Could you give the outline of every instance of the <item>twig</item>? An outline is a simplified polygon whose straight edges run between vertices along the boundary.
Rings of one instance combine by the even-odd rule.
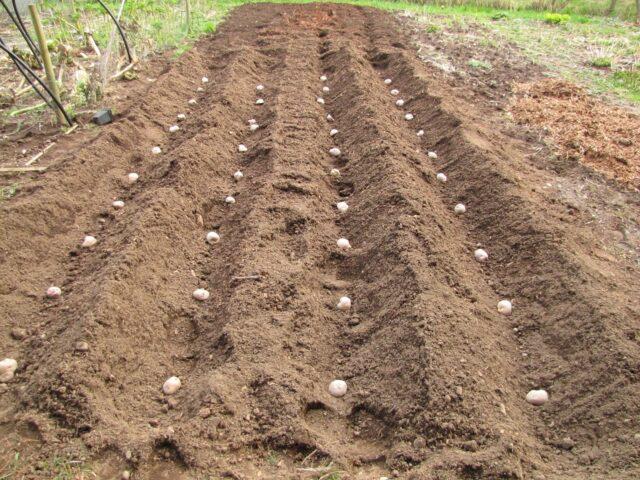
[[[93,37],[92,32],[86,31],[85,34],[87,41],[89,45],[93,50],[95,54],[100,58],[102,54]]]
[[[115,80],[117,79],[133,68],[135,64],[133,62],[126,67],[111,77],[110,80]]]
[[[9,117],[12,117],[35,110],[44,106],[46,106],[46,102],[42,102],[32,106],[26,107],[25,108],[14,111],[9,114]]]
[[[248,276],[238,276],[232,277],[232,281],[252,280],[260,280],[262,276],[258,275],[250,275]]]
[[[36,162],[37,161],[50,149],[55,145],[55,141],[45,147],[42,151],[33,157],[27,162],[26,161],[25,166],[29,166]]]
[[[318,449],[315,449],[303,459],[301,463],[303,465],[318,452]]]
[[[19,173],[36,172],[41,173],[46,171],[47,167],[36,167],[30,166],[32,167],[0,167],[0,174],[8,174]]]
[[[77,123],[75,124],[64,132],[64,135],[68,135],[72,133],[74,131],[79,127],[79,124]]]

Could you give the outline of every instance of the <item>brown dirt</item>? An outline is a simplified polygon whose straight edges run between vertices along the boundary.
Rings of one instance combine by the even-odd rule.
[[[1,397],[0,424],[2,452],[23,451],[25,478],[52,478],[38,462],[58,454],[88,461],[101,478],[116,478],[118,470],[134,469],[134,478],[326,478],[334,467],[343,478],[469,479],[474,478],[636,478],[640,475],[638,261],[611,255],[586,214],[550,196],[543,185],[575,174],[575,170],[554,173],[555,161],[530,154],[539,144],[506,133],[512,129],[483,102],[471,102],[437,70],[420,62],[392,16],[375,10],[335,5],[261,5],[239,7],[213,36],[173,64],[110,126],[63,139],[47,158],[49,172],[26,183],[17,196],[0,205],[0,356],[17,358],[20,369]],[[391,76],[415,119],[407,123],[381,79]],[[532,387],[547,388],[552,400],[535,409],[523,400]],[[336,377],[349,381],[349,392],[342,400],[329,397],[326,385]],[[170,401],[160,392],[163,381],[178,374],[184,386]],[[204,73],[212,80],[195,108],[186,106]],[[510,318],[496,313],[496,302],[510,297],[516,309]],[[58,283],[65,294],[57,302],[42,298],[45,288]],[[348,293],[355,303],[351,313],[336,312],[335,302]],[[488,264],[475,263],[472,250],[479,244],[490,252]],[[95,234],[100,242],[91,251],[78,248],[84,234]],[[210,301],[198,304],[190,295],[199,286],[212,292]],[[223,241],[211,247],[203,241],[207,229],[219,230]],[[634,219],[638,217],[638,197],[621,191]],[[178,134],[166,133],[182,110],[189,114]],[[325,106],[317,103],[323,73],[329,76]],[[355,247],[346,254],[336,251],[335,242],[342,235]],[[255,106],[257,83],[266,84],[265,106]],[[129,170],[141,173],[141,181],[129,188],[123,181]],[[27,337],[19,342],[8,334],[14,326],[26,329]],[[338,217],[334,204],[348,199],[350,212]],[[127,201],[122,212],[109,209],[116,197]],[[250,135],[247,119],[255,117],[262,128]],[[334,143],[344,152],[337,161],[327,154]],[[462,200],[469,211],[456,217],[453,206]],[[327,171],[339,166],[343,177],[333,182]],[[79,340],[90,344],[88,353],[74,351]],[[235,184],[231,175],[240,167],[246,178]],[[437,171],[447,172],[447,184],[435,182]],[[153,145],[162,145],[163,156],[151,156]],[[230,193],[238,202],[230,208],[223,203]],[[246,155],[236,151],[241,142],[250,148]],[[438,160],[428,159],[427,150],[437,150]]]
[[[511,109],[515,119],[519,123],[539,126],[547,130],[557,148],[559,155],[570,160],[582,161],[596,170],[636,188],[640,187],[640,143],[637,136],[640,131],[640,117],[623,109],[609,106],[588,95],[582,88],[565,81],[547,79],[540,82],[519,85],[516,90],[517,94]]]

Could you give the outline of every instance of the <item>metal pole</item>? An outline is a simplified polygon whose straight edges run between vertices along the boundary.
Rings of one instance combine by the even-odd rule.
[[[48,49],[46,39],[39,14],[36,5],[29,5],[28,7],[36,34],[45,70],[48,83],[55,100],[60,104],[60,97],[59,90]],[[68,124],[62,111],[56,108],[56,115],[60,124]]]

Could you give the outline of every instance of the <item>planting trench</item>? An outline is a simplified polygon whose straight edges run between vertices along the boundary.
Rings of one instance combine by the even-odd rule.
[[[329,463],[357,479],[396,475],[403,478],[636,478],[640,472],[638,446],[638,280],[637,271],[594,256],[592,237],[563,221],[567,213],[535,190],[543,176],[526,162],[523,146],[497,132],[481,107],[455,97],[422,64],[390,15],[368,9],[334,5],[253,5],[236,9],[216,34],[176,62],[113,125],[59,153],[45,178],[35,179],[23,194],[3,205],[0,241],[3,315],[0,355],[18,359],[19,369],[3,397],[3,449],[12,451],[16,432],[28,429],[41,445],[39,456],[65,452],[98,458],[116,470],[130,469],[141,478],[154,478],[155,465],[193,471],[242,478],[318,478]],[[523,401],[531,388],[546,388],[552,399],[541,408]],[[335,377],[348,381],[347,396],[333,399],[326,388]],[[181,378],[182,388],[171,398],[162,394],[161,385],[172,374]],[[512,317],[499,315],[495,304],[506,297],[515,303]],[[63,288],[60,300],[45,300],[44,291],[53,283]],[[209,301],[198,303],[190,294],[200,286],[212,292]],[[479,244],[489,252],[489,262],[478,264],[472,253]],[[350,311],[339,311],[334,307],[343,294],[354,300]],[[78,248],[87,233],[99,238],[92,250]],[[188,114],[177,133],[167,133],[179,112]],[[335,240],[348,237],[353,249],[339,252]],[[7,335],[15,326],[27,330],[20,342]],[[204,242],[209,229],[222,235],[217,245]],[[137,184],[125,185],[127,172],[140,173]],[[109,206],[116,198],[125,200],[125,208],[115,212]],[[455,215],[453,206],[466,203],[467,214]],[[346,200],[350,209],[341,215],[334,206]],[[261,128],[250,133],[249,118],[255,118]],[[87,341],[89,351],[77,352],[76,343]],[[436,182],[437,172],[447,173],[447,183]],[[327,152],[336,145],[343,153],[337,158]],[[245,173],[241,182],[232,178],[236,169]],[[199,94],[203,74],[210,80]],[[150,154],[157,144],[164,153]]]

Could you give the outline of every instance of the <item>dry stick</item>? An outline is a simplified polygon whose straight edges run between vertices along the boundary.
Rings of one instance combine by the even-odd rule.
[[[262,276],[258,275],[250,275],[248,276],[238,276],[232,277],[232,281],[252,280],[260,280]]]
[[[50,149],[55,145],[55,141],[45,147],[42,151],[33,157],[27,162],[25,164],[27,167],[31,165],[37,161]]]
[[[117,79],[133,68],[134,64],[132,63],[111,77],[110,80],[115,80]]]
[[[28,167],[0,167],[0,174],[10,174],[19,173],[36,172],[41,173],[46,171],[47,167],[37,167],[32,166]]]
[[[51,92],[59,104],[60,102],[60,97],[59,90],[48,49],[46,38],[43,29],[37,6],[32,4],[28,6],[36,35],[38,40],[42,58],[44,65],[47,79]],[[55,111],[59,124],[67,124],[66,118],[61,110],[56,106]]]
[[[92,32],[87,31],[85,34],[87,41],[97,56],[101,58],[102,54],[93,37]]]
[[[13,117],[18,115],[32,111],[47,105],[45,102],[40,102],[40,103],[27,107],[14,111],[9,114],[9,117]]]

